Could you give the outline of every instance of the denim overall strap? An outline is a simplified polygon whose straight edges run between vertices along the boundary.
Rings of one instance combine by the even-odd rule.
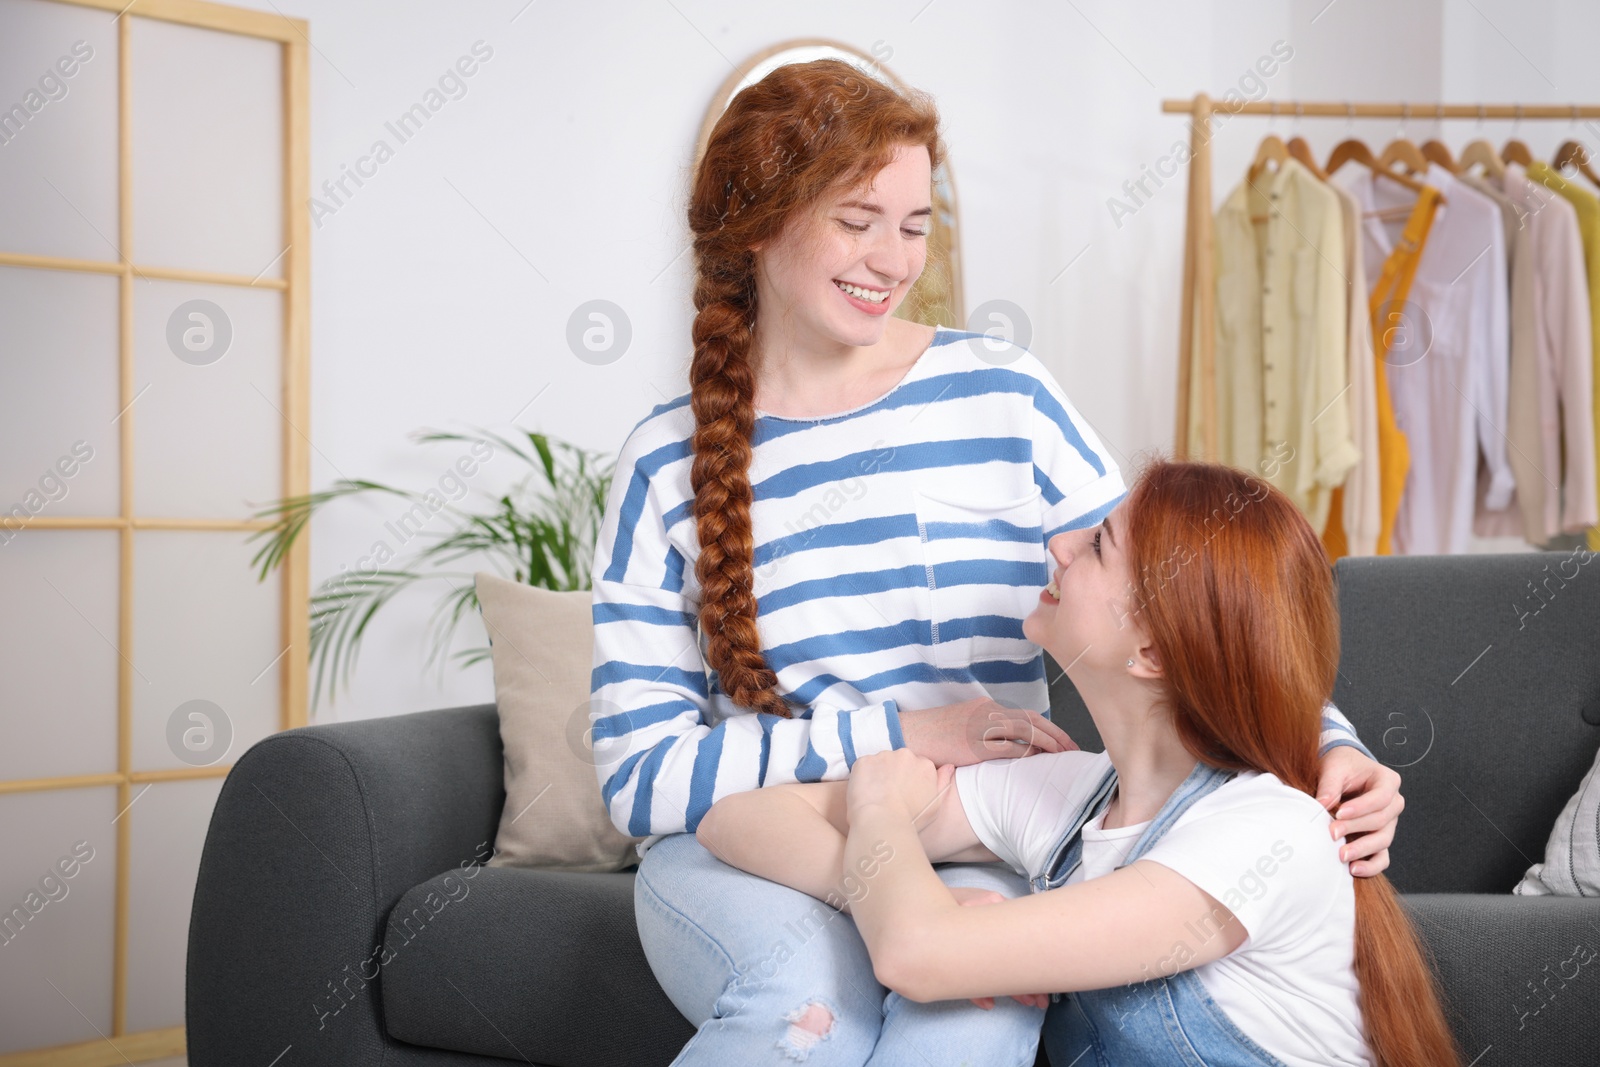
[[[1195,768],[1170,796],[1120,866],[1126,866],[1142,856],[1188,808],[1192,803],[1233,777],[1233,773],[1220,770],[1198,761]],[[1057,888],[1064,884],[1081,863],[1082,844],[1081,833],[1082,827],[1099,815],[1108,804],[1117,781],[1115,769],[1109,772],[1083,809],[1078,814],[1058,846],[1046,873],[1044,887],[1035,886],[1036,890]]]
[[[1109,767],[1085,803],[1074,815],[1043,872],[1031,879],[1033,891],[1038,892],[1059,887],[1080,863],[1080,833],[1083,826],[1099,814],[1108,801],[1117,783],[1117,775],[1114,767]]]
[[[1243,1033],[1213,1000],[1192,968],[1123,986],[1053,996],[1043,1035],[1052,1063],[1062,1054],[1062,1061],[1105,1067],[1115,1064],[1174,1063],[1194,1067],[1284,1067],[1281,1063]],[[1189,807],[1233,778],[1235,774],[1201,762],[1171,795],[1117,869],[1123,868],[1143,857]],[[1084,819],[1062,856],[1060,886],[1081,861],[1081,826],[1090,819]],[[1091,1048],[1095,1054],[1092,1060],[1076,1059]],[[1096,806],[1102,810],[1109,796]]]
[[[1190,774],[1169,797],[1118,869],[1141,857],[1179,816],[1194,802],[1234,776],[1232,772],[1225,772],[1198,761]],[[1058,847],[1045,876],[1033,880],[1035,892],[1058,888],[1066,882],[1081,864],[1082,848],[1081,829],[1106,809],[1117,781],[1114,768],[1102,782],[1083,809],[1077,815],[1069,831]],[[1052,993],[1052,1002],[1058,1001],[1063,994]]]

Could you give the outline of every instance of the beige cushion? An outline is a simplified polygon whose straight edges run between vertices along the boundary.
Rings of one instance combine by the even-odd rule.
[[[504,760],[505,803],[495,841],[496,853],[487,865],[551,868],[590,872],[616,871],[636,862],[635,839],[616,830],[604,808],[589,743],[593,635],[591,591],[555,592],[480,572],[476,576],[476,590],[490,639]]]

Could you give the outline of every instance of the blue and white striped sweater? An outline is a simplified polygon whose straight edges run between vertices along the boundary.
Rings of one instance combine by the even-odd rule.
[[[693,831],[713,801],[729,793],[781,782],[843,780],[857,756],[902,746],[899,708],[928,708],[982,696],[1049,714],[1043,655],[1020,630],[1050,572],[1045,545],[1057,532],[1097,524],[1126,493],[1117,465],[1041,363],[1024,348],[944,327],[898,386],[869,404],[819,420],[759,415],[752,440],[754,582],[762,647],[782,694],[797,706],[791,720],[734,705],[705,666],[697,629],[699,590],[692,562],[699,551],[689,481],[693,416],[687,394],[658,407],[636,426],[623,446],[594,557],[593,756],[603,799],[618,830],[641,838],[639,856],[664,833]]]

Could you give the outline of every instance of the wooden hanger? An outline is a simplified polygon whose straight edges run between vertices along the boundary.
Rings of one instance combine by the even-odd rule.
[[[1514,162],[1524,167],[1531,166],[1533,161],[1531,154],[1526,144],[1519,140],[1513,138],[1506,141],[1500,152],[1501,157],[1506,163]],[[1514,134],[1521,120],[1522,107],[1519,103],[1516,107],[1516,121],[1513,127]]]
[[[1407,175],[1381,166],[1366,144],[1358,139],[1351,138],[1339,143],[1330,154],[1325,170],[1330,175],[1338,171],[1346,162],[1357,162],[1373,171],[1418,193],[1424,188],[1425,184]],[[1441,205],[1447,202],[1442,192],[1438,197]]]
[[[1287,142],[1288,155],[1305,167],[1322,182],[1329,182],[1329,176],[1316,160],[1308,142],[1301,136],[1297,134]],[[1294,115],[1297,123],[1302,117],[1302,105],[1296,102]]]
[[[1506,163],[1514,162],[1525,167],[1530,166],[1533,161],[1531,153],[1526,144],[1519,140],[1512,139],[1507,141],[1501,150],[1501,157]]]
[[[1415,144],[1408,139],[1398,138],[1388,144],[1378,158],[1378,165],[1386,170],[1391,170],[1397,162],[1402,165],[1413,175],[1426,173],[1430,161]]]
[[[1486,173],[1503,179],[1506,171],[1505,164],[1489,140],[1480,138],[1471,142],[1464,147],[1460,156],[1458,173],[1466,173],[1474,164],[1483,164]]]
[[[1275,134],[1268,134],[1261,142],[1255,157],[1247,172],[1247,181],[1253,183],[1269,164],[1275,164],[1278,169],[1290,158],[1289,150],[1283,140]]]
[[[1567,140],[1561,145],[1551,163],[1552,167],[1558,171],[1562,170],[1570,163],[1576,166],[1578,172],[1595,184],[1600,186],[1600,175],[1591,167],[1587,151],[1579,141]]]
[[[1365,143],[1355,138],[1349,138],[1338,143],[1332,150],[1324,167],[1326,173],[1333,174],[1345,163],[1352,161],[1363,163],[1372,159],[1372,165],[1376,167],[1376,162]]]
[[[1437,164],[1454,174],[1459,173],[1461,169],[1454,159],[1448,147],[1441,141],[1435,138],[1427,141],[1421,146],[1420,153],[1426,160]],[[1443,115],[1443,103],[1437,105],[1436,114],[1436,121],[1442,125]]]
[[[1247,172],[1246,183],[1254,189],[1256,180],[1271,162],[1279,171],[1290,157],[1287,147],[1280,137],[1274,134],[1268,134],[1260,144],[1255,158]],[[1250,216],[1252,222],[1260,223],[1268,221],[1270,214],[1254,215]]]
[[[1288,142],[1287,147],[1289,155],[1308,169],[1317,177],[1324,182],[1329,181],[1329,175],[1320,165],[1315,158],[1307,141],[1302,136],[1295,136]]]
[[[1428,161],[1414,143],[1401,135],[1389,142],[1378,157],[1377,165],[1386,171],[1392,171],[1396,163],[1402,164],[1412,175],[1427,173]],[[1402,135],[1409,115],[1409,104],[1402,104],[1401,131]]]
[[[1438,164],[1453,173],[1459,173],[1461,168],[1454,159],[1448,147],[1437,139],[1430,139],[1421,146],[1420,153],[1427,160]]]

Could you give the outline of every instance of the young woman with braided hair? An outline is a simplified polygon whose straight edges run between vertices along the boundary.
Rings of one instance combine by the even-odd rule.
[[[635,907],[645,953],[665,992],[699,1030],[675,1062],[861,1064],[948,1062],[1031,1063],[1042,1013],[1036,1004],[915,1004],[880,986],[851,918],[789,888],[728,867],[693,834],[717,798],[777,784],[845,780],[858,757],[899,748],[951,767],[1075,747],[1050,719],[1042,650],[1020,627],[1049,576],[1045,547],[1052,535],[1095,525],[1126,495],[1119,469],[1038,358],[1022,347],[943,326],[929,328],[891,316],[926,266],[932,172],[945,156],[936,111],[924,94],[898,91],[841,60],[783,65],[737,94],[715,125],[691,186],[688,214],[697,271],[690,392],[653,410],[626,438],[594,557],[593,752],[601,795],[618,830],[640,838]],[[1332,705],[1324,712],[1319,797],[1337,803],[1355,875],[1381,872],[1401,805],[1398,775],[1374,762]],[[966,893],[1026,894],[1027,880],[993,862],[941,865],[939,878]]]

